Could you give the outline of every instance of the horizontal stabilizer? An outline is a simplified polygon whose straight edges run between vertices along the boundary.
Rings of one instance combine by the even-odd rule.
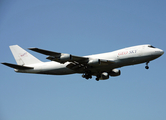
[[[9,67],[21,70],[32,69],[34,68],[32,67],[28,67],[14,64],[8,63],[1,63]]]

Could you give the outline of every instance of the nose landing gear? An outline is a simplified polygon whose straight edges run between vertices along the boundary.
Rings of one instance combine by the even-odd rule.
[[[148,69],[149,69],[148,62],[149,64],[149,60],[147,63],[146,61],[146,65],[145,68]]]

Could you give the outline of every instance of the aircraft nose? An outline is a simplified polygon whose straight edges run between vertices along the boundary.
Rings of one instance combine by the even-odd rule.
[[[160,54],[163,55],[164,53],[164,51],[160,49]]]
[[[154,51],[160,56],[164,54],[164,51],[160,49],[156,50],[158,51]]]

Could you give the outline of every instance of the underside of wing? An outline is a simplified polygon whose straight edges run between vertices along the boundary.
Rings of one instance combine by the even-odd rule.
[[[88,62],[84,63],[82,63],[78,61],[71,62],[71,63],[67,65],[67,67],[73,70],[81,71],[83,70],[90,69],[88,70],[93,69],[94,69],[100,66],[104,66],[113,64],[115,62],[113,61],[106,60],[100,59],[89,59]]]

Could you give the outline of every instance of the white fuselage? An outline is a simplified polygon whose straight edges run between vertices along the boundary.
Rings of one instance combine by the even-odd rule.
[[[155,59],[159,57],[164,53],[163,50],[156,48],[151,47],[153,46],[147,45],[138,45],[140,46],[135,46],[122,49],[111,52],[100,54],[85,56],[83,57],[87,57],[91,60],[96,59],[100,59],[113,61],[115,62],[114,64],[106,65],[99,65],[97,68],[93,69],[93,68],[90,70],[95,71],[106,72],[112,70],[112,69],[130,65],[138,64],[148,62]],[[70,74],[77,73],[81,73],[84,71],[74,71],[66,67],[71,62],[67,62],[63,64],[53,61],[49,62],[44,62],[35,64],[27,65],[29,67],[34,67],[34,69],[24,70],[19,70],[15,69],[16,72],[31,73],[45,74],[60,75]]]

